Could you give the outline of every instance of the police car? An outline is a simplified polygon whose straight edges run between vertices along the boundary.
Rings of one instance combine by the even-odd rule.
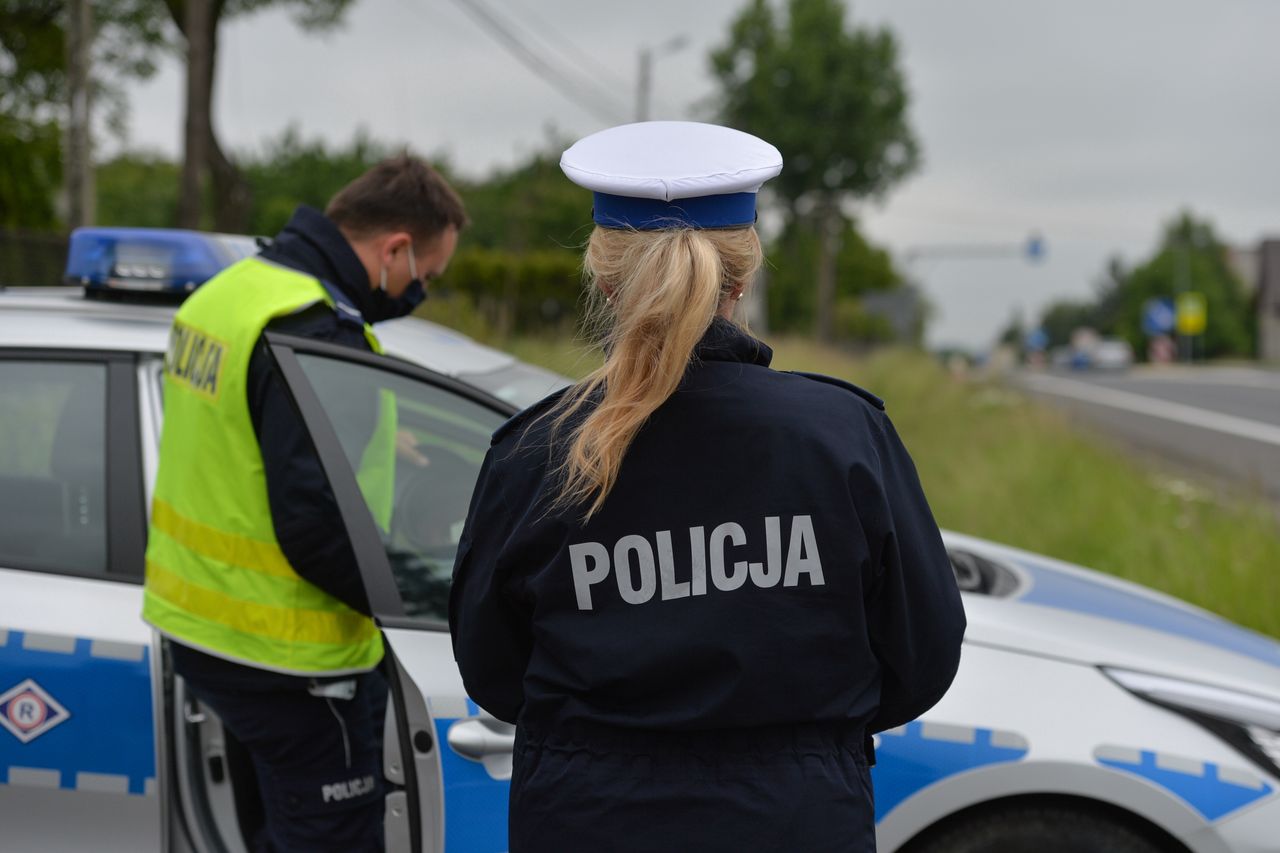
[[[256,821],[253,774],[242,751],[166,666],[166,649],[139,618],[147,514],[162,413],[160,370],[174,307],[84,296],[105,289],[188,290],[254,247],[243,240],[184,232],[93,231],[77,234],[68,275],[79,287],[0,291],[0,729],[0,850],[242,851]],[[970,622],[960,672],[948,695],[922,719],[878,736],[874,774],[880,850],[913,853],[1000,851],[1280,851],[1280,644],[1178,601],[1098,573],[956,534],[946,535]],[[270,345],[339,499],[371,601],[393,656],[393,697],[386,728],[388,850],[493,853],[504,850],[513,731],[468,700],[454,664],[444,619],[451,566],[469,495],[491,432],[512,413],[565,381],[430,323],[409,317],[379,327],[387,357],[271,334]],[[354,477],[360,442],[345,440],[338,413],[352,388],[393,390],[402,426],[413,431],[431,464],[400,469],[390,532],[377,530]]]

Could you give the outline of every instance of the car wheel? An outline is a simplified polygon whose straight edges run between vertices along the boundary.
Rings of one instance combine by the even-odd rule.
[[[957,818],[919,836],[901,849],[900,853],[1101,853],[1172,853],[1183,849],[1174,845],[1167,845],[1135,828],[1109,816],[1084,809],[1050,805],[1017,805]]]

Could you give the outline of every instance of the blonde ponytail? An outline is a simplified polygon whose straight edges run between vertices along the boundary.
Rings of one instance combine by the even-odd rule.
[[[749,281],[761,263],[761,248],[754,228],[706,231],[687,229],[640,231],[595,228],[587,248],[583,266],[590,282],[588,321],[601,329],[606,362],[567,393],[553,411],[555,431],[566,425],[590,401],[596,403],[566,437],[567,449],[560,467],[559,507],[583,506],[588,519],[601,508],[616,482],[621,462],[637,432],[652,413],[676,391],[694,350],[729,293]]]

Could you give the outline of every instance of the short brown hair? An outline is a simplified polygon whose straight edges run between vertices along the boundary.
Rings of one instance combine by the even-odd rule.
[[[356,238],[397,230],[407,231],[417,240],[426,242],[434,239],[451,226],[461,230],[469,223],[461,197],[436,170],[420,158],[404,153],[381,161],[339,191],[330,201],[325,212],[330,220]]]

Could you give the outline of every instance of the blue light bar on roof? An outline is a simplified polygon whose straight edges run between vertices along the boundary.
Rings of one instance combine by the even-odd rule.
[[[88,290],[116,290],[189,293],[230,264],[258,253],[256,241],[251,237],[172,229],[84,227],[72,232],[64,280],[67,284],[82,285]]]

